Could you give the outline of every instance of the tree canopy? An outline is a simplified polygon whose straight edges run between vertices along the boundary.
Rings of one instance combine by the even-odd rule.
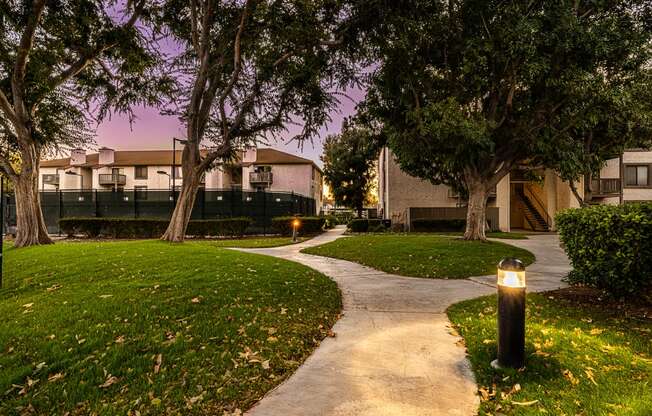
[[[371,188],[374,175],[374,168],[378,152],[378,144],[377,140],[370,130],[362,127],[344,123],[341,133],[337,135],[329,135],[324,142],[324,151],[322,158],[324,165],[324,178],[330,189],[336,204],[352,208],[360,215]]]
[[[574,133],[593,117],[590,106],[580,105],[591,97],[597,84],[609,90],[628,83],[650,63],[650,46],[652,5],[645,1],[609,1],[517,2],[466,0],[462,1],[422,1],[388,6],[393,12],[371,32],[375,37],[375,51],[380,63],[372,79],[372,85],[365,105],[384,125],[390,146],[405,172],[436,183],[461,184],[469,193],[466,239],[484,239],[484,211],[488,193],[519,161],[544,162],[575,139]]]

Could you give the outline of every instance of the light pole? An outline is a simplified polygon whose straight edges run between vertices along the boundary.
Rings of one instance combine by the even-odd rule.
[[[504,258],[498,265],[497,281],[498,295],[498,315],[497,319],[498,329],[498,350],[497,359],[490,364],[495,368],[520,368],[524,366],[525,360],[525,319],[526,297],[525,267],[521,261],[515,258]]]
[[[293,233],[292,240],[293,242],[297,242],[297,235],[298,229],[300,225],[300,220],[297,218],[295,218],[292,222]]]
[[[160,170],[156,172],[158,173],[156,174],[164,175],[168,177],[168,188],[171,189],[171,178],[170,174],[164,171]]]
[[[174,138],[173,137],[172,141],[173,145],[172,164],[172,177],[171,175],[172,187],[173,200],[176,205],[176,141],[185,146],[189,141],[185,140]]]
[[[65,171],[65,174],[73,176],[79,176],[80,178],[80,194],[78,198],[80,202],[84,200],[83,193],[83,175],[76,173],[72,171]]]

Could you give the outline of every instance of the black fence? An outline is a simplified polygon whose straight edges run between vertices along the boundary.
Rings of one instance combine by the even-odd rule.
[[[169,190],[78,190],[40,191],[41,205],[49,233],[59,233],[58,219],[66,217],[119,217],[142,218],[170,218],[174,209],[176,196]],[[272,217],[288,215],[316,215],[316,204],[314,199],[294,193],[257,191],[253,192],[243,191],[239,189],[205,189],[201,188],[198,193],[190,219],[212,219],[244,216],[253,218],[254,222],[250,232],[263,233],[270,231]],[[16,211],[13,196],[9,196],[7,211],[7,225],[11,227],[16,225]]]

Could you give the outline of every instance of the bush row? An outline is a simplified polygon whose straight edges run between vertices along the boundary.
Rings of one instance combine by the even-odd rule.
[[[602,205],[562,211],[556,215],[556,222],[562,244],[572,264],[573,268],[568,278],[570,283],[579,283],[603,289],[617,296],[636,296],[645,292],[652,284],[652,208],[652,204],[628,204],[619,206]]]
[[[412,221],[411,227],[411,231],[418,232],[451,232],[464,231],[466,224],[466,220],[462,219],[416,219]]]
[[[286,216],[282,217],[276,217],[272,219],[272,229],[283,236],[288,236],[292,235],[292,223],[297,217],[301,223],[298,229],[299,234],[304,235],[312,235],[317,234],[323,231],[326,221],[326,217],[303,217]]]
[[[59,225],[62,232],[70,237],[80,233],[91,238],[101,236],[116,238],[158,238],[165,232],[170,220],[160,219],[138,218],[108,218],[84,217],[82,218],[63,218],[59,220]],[[211,236],[242,236],[253,222],[252,218],[241,217],[210,220],[190,220],[186,234],[198,237]]]
[[[347,228],[352,232],[384,232],[386,229],[381,219],[354,219],[348,222]]]

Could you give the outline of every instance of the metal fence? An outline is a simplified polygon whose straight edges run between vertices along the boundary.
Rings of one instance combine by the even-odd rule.
[[[41,205],[48,231],[52,233],[59,233],[58,219],[68,217],[170,218],[174,209],[176,196],[170,190],[78,190],[40,191]],[[250,192],[237,189],[207,189],[201,188],[198,193],[190,219],[213,219],[245,216],[250,217],[255,221],[249,231],[257,233],[270,231],[272,217],[288,215],[316,215],[316,203],[314,199],[290,192],[276,192],[260,191]],[[14,197],[10,195],[7,210],[7,225],[11,227],[16,225],[16,210]]]

